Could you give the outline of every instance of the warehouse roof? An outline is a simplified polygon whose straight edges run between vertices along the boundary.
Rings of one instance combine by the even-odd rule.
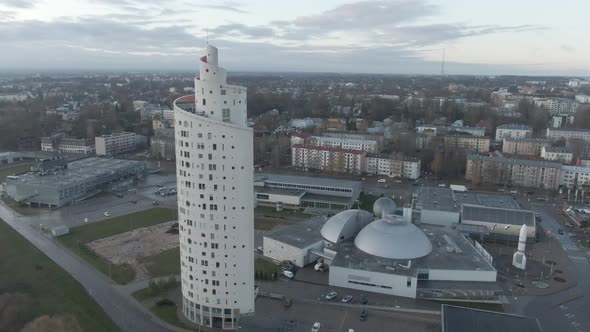
[[[541,332],[542,330],[537,319],[532,317],[527,317],[509,314],[461,307],[443,304],[441,313],[442,321],[442,332],[493,332],[497,331],[510,332]]]
[[[265,237],[287,244],[300,249],[306,248],[320,241],[324,241],[319,231],[327,221],[327,217],[314,217],[271,232],[267,235]]]
[[[343,188],[348,188],[357,187],[361,185],[360,181],[345,180],[323,177],[319,177],[301,176],[284,174],[268,173],[260,173],[255,175],[257,181],[265,181],[287,183],[320,186],[338,187]]]
[[[463,204],[462,207],[462,220],[477,221],[500,224],[519,225],[535,226],[535,214],[531,211],[525,210],[509,209],[489,207],[479,205]]]

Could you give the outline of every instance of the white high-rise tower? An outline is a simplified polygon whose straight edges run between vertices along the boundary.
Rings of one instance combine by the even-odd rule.
[[[184,315],[190,320],[201,325],[235,330],[239,314],[254,313],[254,249],[253,194],[253,132],[247,125],[246,88],[227,84],[225,70],[218,66],[218,49],[208,44],[207,55],[200,58],[200,73],[195,79],[195,95],[181,97],[174,101],[178,203],[178,212],[180,235],[181,274]]]

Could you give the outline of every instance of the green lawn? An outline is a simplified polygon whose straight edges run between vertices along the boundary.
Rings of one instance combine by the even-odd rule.
[[[490,311],[501,312],[505,312],[504,308],[502,304],[488,303],[461,302],[457,301],[432,301],[436,303],[451,305],[468,308],[484,310]]]
[[[175,288],[180,286],[180,282],[173,278],[166,280],[158,281],[160,282],[151,281],[148,287],[138,290],[132,293],[133,297],[140,302],[156,297],[160,296],[164,294],[168,291]]]
[[[102,310],[86,293],[83,287],[73,278],[2,221],[0,222],[0,298],[5,297],[1,300],[9,303],[9,308],[4,307],[2,316],[0,318],[0,331],[20,331],[24,324],[42,315],[60,316],[65,315],[73,315],[84,332],[120,331]]]
[[[278,221],[271,220],[265,219],[261,219],[255,218],[255,220],[254,225],[256,230],[271,230],[277,225]]]
[[[150,310],[161,319],[173,325],[186,329],[190,329],[190,327],[180,320],[177,313],[177,305],[154,305]]]
[[[15,175],[30,171],[31,164],[20,164],[20,165],[12,167],[2,168],[0,168],[0,183],[4,182],[6,177],[10,175]]]
[[[129,231],[137,228],[146,227],[176,219],[176,211],[172,209],[160,208],[156,208],[138,212],[123,216],[111,218],[103,221],[71,228],[70,234],[57,238],[61,243],[96,267],[98,270],[111,277],[111,279],[120,284],[124,284],[132,281],[135,277],[135,271],[129,264],[111,264],[106,260],[97,255],[84,244],[94,240],[111,236]]]
[[[149,273],[151,278],[174,275],[180,274],[180,255],[179,248],[173,248],[152,256],[139,258],[139,262],[144,264]]]
[[[304,218],[308,218],[312,215],[302,212],[301,210],[285,209],[281,211],[277,211],[276,208],[264,206],[257,206],[255,209],[255,214],[261,214],[269,216],[278,217],[285,217]]]
[[[271,261],[261,257],[255,258],[255,275],[256,279],[263,280],[268,280],[272,279],[272,273],[275,273],[275,276],[278,277],[280,273],[280,269],[278,265]]]

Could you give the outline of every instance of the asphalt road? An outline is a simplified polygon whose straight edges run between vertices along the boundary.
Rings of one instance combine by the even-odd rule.
[[[551,230],[550,236],[557,239],[570,259],[568,269],[573,272],[577,280],[577,285],[565,291],[548,296],[536,297],[523,296],[516,299],[511,298],[512,306],[517,313],[529,316],[537,317],[544,331],[559,331],[563,332],[570,331],[590,331],[590,318],[587,313],[590,306],[590,257],[587,249],[580,249],[567,233],[568,229],[564,227],[558,219],[557,209],[547,204],[532,203],[530,208],[543,218],[541,224],[545,231]],[[565,234],[561,235],[556,231],[564,228]]]
[[[108,278],[96,270],[90,265],[38,231],[36,221],[28,217],[16,215],[0,201],[0,218],[2,219],[57,264],[70,274],[86,289],[88,293],[103,309],[114,322],[124,331],[134,332],[155,331],[180,331],[180,330],[152,316],[150,312],[129,296],[117,290]]]

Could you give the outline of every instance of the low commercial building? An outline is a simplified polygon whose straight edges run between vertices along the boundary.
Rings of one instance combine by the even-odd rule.
[[[511,314],[456,306],[443,304],[441,309],[442,327],[441,332],[487,332],[491,331],[514,332],[543,332],[538,319],[533,317],[527,317]]]
[[[518,241],[520,230],[523,225],[527,225],[527,241],[534,241],[537,233],[535,216],[534,212],[528,210],[516,209],[510,209],[469,204],[461,204],[461,224],[466,225],[483,226],[490,232],[485,236],[487,240],[506,240],[515,242]]]
[[[465,149],[472,151],[479,152],[488,152],[490,145],[490,139],[487,137],[480,137],[474,136],[468,133],[458,132],[451,132],[443,137],[444,146],[446,150],[450,150]]]
[[[503,141],[502,152],[506,154],[523,155],[539,156],[543,147],[549,147],[553,143],[553,139],[539,138],[532,138],[526,137],[524,138],[505,138]]]
[[[0,152],[0,166],[11,164],[20,161],[22,161],[23,157],[20,153],[12,152]]]
[[[421,173],[421,159],[409,157],[406,156],[393,154],[391,155],[370,153],[366,155],[365,168],[365,172],[369,174],[382,175],[393,178],[395,177],[400,178],[417,179]]]
[[[499,142],[506,138],[523,138],[532,136],[532,128],[526,125],[522,124],[504,124],[496,127],[496,132],[495,141]]]
[[[579,139],[586,142],[590,142],[590,129],[572,128],[546,128],[546,137],[550,139],[556,140],[564,138],[567,142],[572,139]]]
[[[104,190],[118,190],[123,189],[144,176],[148,165],[143,161],[125,160],[91,157],[67,163],[59,163],[60,160],[51,160],[35,168],[37,171],[15,176],[9,176],[6,180],[6,192],[17,202],[33,206],[50,207],[59,207],[80,200]]]
[[[76,154],[91,154],[95,153],[95,146],[94,142],[86,139],[64,138],[53,139],[50,137],[41,137],[41,150],[49,152],[69,153]],[[59,151],[54,151],[54,146],[57,145],[57,150]]]
[[[565,163],[571,163],[573,159],[573,152],[569,149],[565,147],[554,147],[548,146],[542,148],[541,153],[541,158],[546,160],[557,161]]]
[[[130,152],[135,150],[137,141],[135,133],[127,132],[121,132],[108,135],[99,136],[95,137],[96,155],[102,155],[111,156],[124,153]]]
[[[315,217],[305,221],[296,223],[286,227],[273,231],[263,237],[263,247],[265,256],[279,262],[284,261],[290,261],[299,267],[303,267],[316,261],[320,257],[316,253],[322,251],[324,242],[320,231],[327,219],[326,217]]]
[[[521,159],[513,159],[501,157],[495,157],[471,154],[467,158],[466,172],[465,179],[475,184],[484,183],[488,183],[537,188],[546,189],[557,189],[559,184],[561,164],[553,162],[527,160]]]
[[[175,145],[176,147],[174,129],[172,128],[161,128],[155,130],[155,134],[151,140],[151,152],[153,158],[160,159],[175,160]]]
[[[337,148],[349,150],[362,150],[368,152],[374,152],[378,150],[378,144],[376,140],[372,140],[355,138],[349,138],[341,136],[334,137],[328,136],[311,136],[309,140],[311,145],[326,147]]]
[[[351,208],[358,199],[361,191],[362,182],[358,181],[343,180],[320,177],[313,177],[289,175],[269,173],[260,173],[255,175],[255,187],[256,201],[257,205],[274,207],[279,206],[285,208],[306,208],[335,211],[341,211]]]
[[[365,157],[367,152],[362,150],[354,150],[331,147],[323,147],[321,146],[296,144],[291,147],[292,159],[292,166],[308,169],[315,169],[332,172],[341,173],[361,174],[364,170]]]

